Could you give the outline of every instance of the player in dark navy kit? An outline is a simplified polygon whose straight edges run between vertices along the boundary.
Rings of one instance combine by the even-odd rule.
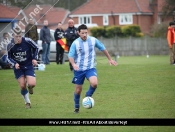
[[[29,92],[31,94],[33,94],[33,88],[34,88],[36,84],[36,79],[35,77],[34,66],[38,65],[37,64],[37,62],[38,48],[35,42],[29,38],[25,37],[22,37],[22,33],[20,29],[19,28],[15,28],[14,30],[13,39],[12,38],[10,45],[9,43],[7,47],[8,55],[8,62],[12,64],[15,76],[15,77],[18,81],[19,85],[21,89],[21,93],[23,98],[24,98],[26,108],[31,108],[31,103],[29,98],[28,90]],[[26,87],[28,87],[28,89],[27,91]]]

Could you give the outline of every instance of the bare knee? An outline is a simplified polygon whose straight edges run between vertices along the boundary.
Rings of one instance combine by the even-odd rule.
[[[93,88],[97,88],[97,83],[91,83],[91,85]]]
[[[98,82],[98,81],[97,77],[93,76],[89,78],[90,85],[94,88],[97,88]]]
[[[76,86],[75,87],[75,93],[77,94],[81,94],[82,88],[82,86],[80,85]]]
[[[24,84],[20,84],[20,88],[22,89],[26,89],[26,85]]]
[[[28,87],[33,88],[34,88],[36,84],[34,83],[30,83],[29,82]]]
[[[27,81],[28,87],[32,87],[31,88],[35,87],[36,83],[36,78],[31,76],[27,76],[26,79],[27,77]]]

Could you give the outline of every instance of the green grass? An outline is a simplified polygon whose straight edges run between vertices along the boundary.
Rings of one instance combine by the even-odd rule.
[[[24,109],[24,102],[21,96],[18,84],[14,77],[12,70],[0,70],[0,118],[175,118],[175,104],[174,106],[175,98],[175,66],[169,65],[169,56],[150,56],[150,58],[146,58],[145,56],[138,56],[136,57],[122,57],[118,59],[118,66],[109,66],[106,57],[97,57],[98,87],[93,97],[95,101],[95,106],[91,109],[84,109],[81,105],[80,114],[73,114],[74,106],[73,98],[74,86],[71,82],[73,75],[69,70],[68,61],[63,65],[56,65],[54,62],[47,66],[45,71],[36,71],[37,79],[37,85],[34,90],[34,95],[29,96],[32,103],[32,109]],[[119,131],[126,132],[175,132],[175,127],[142,126],[132,127],[127,126],[123,127],[119,127],[95,126],[91,127],[79,126],[72,127],[64,126],[60,127],[56,126],[48,126],[16,127],[8,127],[0,126],[0,132],[38,132],[42,131],[51,132],[83,132],[87,131],[98,132],[104,132],[108,131],[113,132]],[[81,99],[84,97],[89,85],[88,81],[85,81],[83,88]]]

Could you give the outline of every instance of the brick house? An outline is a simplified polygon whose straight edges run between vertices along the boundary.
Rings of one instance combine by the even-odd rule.
[[[63,24],[63,29],[66,29],[68,25],[67,24],[67,17],[70,12],[71,11],[65,10],[67,9],[57,7],[53,7],[50,5],[33,5],[29,6],[23,10],[17,7],[11,6],[6,6],[2,4],[0,4],[0,11],[1,9],[0,18],[0,30],[1,30],[0,34],[2,37],[2,32],[9,32],[16,24],[19,25],[22,30],[25,30],[25,26],[27,25],[27,21],[31,18],[33,18],[35,21],[39,29],[40,28],[43,26],[43,20],[47,19],[49,22],[49,28],[55,30],[57,27],[58,22],[62,22]],[[2,31],[3,30],[5,31]]]
[[[55,30],[57,28],[58,22],[66,23],[65,22],[66,20],[69,13],[71,13],[67,10],[63,8],[55,7],[50,6],[52,5],[32,5],[23,10],[21,10],[20,14],[21,18],[22,18],[26,17],[27,21],[29,18],[33,18],[37,24],[38,28],[42,28],[43,24],[43,22],[46,18],[48,20],[49,24],[49,28]],[[63,25],[63,28],[67,28],[67,25]]]
[[[5,31],[6,32],[7,32],[11,30],[14,26],[17,21],[18,18],[16,16],[18,15],[11,10],[11,9],[6,6],[5,6],[2,4],[0,4],[0,11],[1,9],[0,18],[0,39]]]
[[[81,6],[77,8],[73,11],[71,12],[70,16],[75,22],[75,26],[77,26],[84,23],[85,24],[89,27],[98,26],[119,25],[119,26],[135,24],[139,25],[143,33],[149,33],[153,24],[159,24],[164,21],[168,21],[168,19],[166,20],[162,18],[161,14],[161,10],[163,3],[164,0],[89,0]]]

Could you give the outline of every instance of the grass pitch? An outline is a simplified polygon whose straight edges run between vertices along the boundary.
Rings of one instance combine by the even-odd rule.
[[[34,94],[29,96],[32,103],[32,109],[24,109],[24,102],[21,96],[18,84],[14,77],[13,70],[0,70],[0,118],[175,118],[175,66],[169,65],[169,56],[151,56],[147,59],[146,56],[137,56],[135,57],[124,57],[118,58],[118,66],[109,66],[106,57],[97,57],[98,88],[97,89],[93,96],[95,103],[94,109],[84,109],[81,104],[80,114],[73,114],[74,106],[73,98],[74,86],[71,82],[73,75],[72,71],[70,73],[68,62],[63,65],[56,65],[56,62],[46,66],[46,71],[36,71],[37,81],[37,85],[34,89]],[[49,126],[22,126],[10,127],[0,126],[0,132],[38,132],[42,131],[51,132],[84,132],[88,131],[97,132],[104,132],[108,131],[113,132],[119,131],[126,132],[175,132],[175,127],[156,126],[152,127],[151,126],[145,127],[141,126],[133,127],[126,126],[122,127],[118,126],[87,126]],[[81,100],[82,100],[89,86],[88,80],[86,80],[82,90]]]

